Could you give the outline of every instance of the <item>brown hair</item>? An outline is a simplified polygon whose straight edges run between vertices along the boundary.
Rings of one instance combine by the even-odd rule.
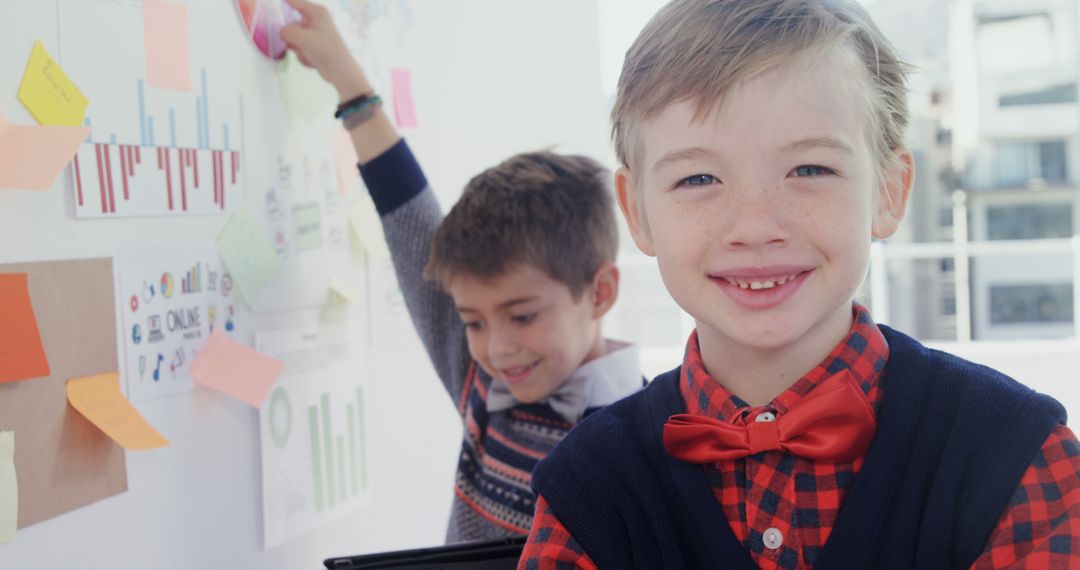
[[[699,119],[715,109],[733,86],[775,67],[800,58],[824,55],[836,46],[848,45],[865,73],[860,81],[867,103],[867,130],[879,180],[896,158],[892,151],[902,146],[908,119],[906,84],[907,65],[899,60],[894,48],[861,6],[850,0],[674,0],[661,9],[644,28],[626,54],[612,115],[612,132],[618,160],[634,172],[641,155],[637,132],[641,124],[675,101],[696,101]]]
[[[454,278],[462,275],[482,279],[494,278],[519,265],[528,264],[545,271],[551,278],[567,285],[576,299],[586,289],[601,266],[614,261],[619,243],[608,170],[588,157],[563,155],[543,151],[517,155],[474,177],[435,233],[424,276],[446,286]]]

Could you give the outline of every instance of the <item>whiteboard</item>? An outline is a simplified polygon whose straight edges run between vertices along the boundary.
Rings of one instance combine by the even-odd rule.
[[[65,563],[87,568],[315,568],[327,556],[439,544],[443,540],[452,494],[452,478],[461,437],[460,421],[421,350],[419,342],[399,304],[379,302],[346,306],[296,292],[306,283],[272,285],[262,305],[242,309],[238,336],[251,345],[257,332],[332,324],[353,329],[370,415],[371,497],[359,511],[269,550],[263,550],[258,412],[205,388],[135,403],[138,410],[172,442],[164,450],[127,453],[129,492],[21,530],[12,544],[0,545],[0,568],[30,568]],[[362,59],[379,77],[407,56],[419,126],[405,133],[443,205],[452,204],[469,177],[514,153],[542,148],[587,154],[611,163],[607,131],[608,102],[602,91],[596,2],[584,0],[334,0],[331,6],[338,14],[365,13],[394,19],[389,32],[367,38]],[[121,246],[212,244],[229,214],[78,219],[72,174],[66,171],[47,193],[0,191],[0,263],[110,256]],[[243,206],[265,208],[267,182],[277,175],[281,139],[318,138],[320,127],[283,118],[276,71],[244,39],[231,1],[188,0],[193,60],[208,57],[232,70],[228,82],[213,82],[214,93],[234,93],[243,103],[230,145],[242,145]],[[104,16],[111,11],[85,9],[96,3],[137,10],[140,0],[62,0],[35,2],[0,0],[0,110],[16,123],[30,124],[33,119],[14,97],[33,42],[39,40],[65,66],[65,42],[84,42],[96,36],[115,44],[131,31]],[[384,261],[370,262],[351,247],[334,259],[344,259],[365,298],[388,299],[395,291]],[[131,105],[136,77],[103,61],[86,84],[106,85],[87,96]],[[177,133],[183,136],[200,136],[193,124],[182,124]],[[72,1],[86,13],[72,25]],[[215,19],[211,30],[195,29],[204,18]],[[123,122],[94,117],[94,127]],[[134,125],[118,124],[117,138]]]

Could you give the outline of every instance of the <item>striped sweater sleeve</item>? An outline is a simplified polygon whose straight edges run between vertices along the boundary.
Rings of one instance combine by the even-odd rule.
[[[403,138],[384,153],[359,168],[380,217],[400,287],[412,320],[438,375],[455,403],[463,388],[469,361],[464,329],[451,298],[433,283],[423,279],[422,273],[428,259],[431,240],[443,216],[439,205],[418,163]]]

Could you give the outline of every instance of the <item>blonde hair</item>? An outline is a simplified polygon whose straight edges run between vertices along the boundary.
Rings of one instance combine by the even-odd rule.
[[[716,108],[734,85],[781,65],[807,57],[823,56],[838,46],[848,46],[865,72],[862,83],[868,114],[868,139],[875,157],[877,180],[882,180],[887,169],[896,162],[894,150],[902,147],[908,120],[906,85],[907,64],[900,61],[895,50],[862,7],[850,0],[674,0],[662,8],[644,28],[626,54],[612,114],[612,134],[618,161],[636,173],[641,152],[638,134],[642,122],[656,115],[671,103],[684,100],[694,101],[699,120]]]

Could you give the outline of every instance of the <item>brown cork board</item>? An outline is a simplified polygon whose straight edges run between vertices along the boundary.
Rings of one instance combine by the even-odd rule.
[[[31,300],[51,372],[51,376],[0,384],[0,430],[13,430],[15,434],[15,467],[18,480],[19,504],[18,527],[23,528],[128,490],[124,450],[71,407],[66,398],[65,383],[67,379],[118,370],[112,259],[93,259],[0,265],[0,273],[27,273]]]

